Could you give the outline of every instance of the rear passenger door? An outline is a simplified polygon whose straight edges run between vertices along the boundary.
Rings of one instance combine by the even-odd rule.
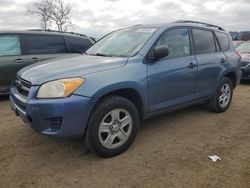
[[[203,97],[209,96],[212,95],[218,83],[220,76],[222,73],[226,68],[227,59],[225,55],[220,49],[218,42],[214,34],[214,31],[207,29],[196,28],[192,28],[193,41],[194,45],[194,52],[195,50],[196,57],[198,64],[198,68],[197,83],[196,92],[198,96]]]
[[[67,49],[65,44],[64,37],[59,35],[53,35],[43,34],[45,35],[39,34],[28,34],[30,35],[25,35],[25,50],[24,52],[29,60],[29,64],[33,64],[34,63],[51,59],[64,56],[67,55]]]
[[[169,50],[169,54],[167,57],[159,59],[153,62],[148,64],[148,79],[149,105],[150,113],[153,114],[171,108],[184,104],[193,100],[195,91],[197,71],[197,63],[194,55],[192,55],[191,44],[190,42],[189,31],[187,27],[180,27],[176,28],[173,28],[164,32],[159,38],[154,46],[167,46]]]

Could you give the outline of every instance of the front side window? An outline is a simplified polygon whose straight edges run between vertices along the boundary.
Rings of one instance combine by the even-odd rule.
[[[113,56],[124,57],[130,57],[135,55],[143,46],[156,30],[156,28],[141,28],[136,27],[132,28],[126,29],[116,31],[106,36],[91,47],[87,50],[86,54],[93,55]]]
[[[31,54],[46,54],[61,53],[65,53],[66,51],[66,49],[64,39],[62,36],[58,36],[42,35],[30,35],[26,37],[28,38],[27,39],[28,53]]]
[[[190,47],[190,43],[188,29],[184,28],[179,28],[181,29],[173,29],[162,34],[161,36],[156,43],[156,46],[164,46],[168,47],[169,53],[168,58],[175,58],[187,56],[191,54]]]
[[[219,32],[215,32],[217,38],[220,44],[221,48],[223,51],[227,51],[229,48],[230,44],[229,43],[229,39],[227,34]]]
[[[212,32],[207,30],[197,29],[193,29],[194,43],[196,55],[197,54],[209,53],[216,52],[216,49],[214,37]]]
[[[13,35],[1,35],[0,38],[0,56],[8,56],[21,55],[20,41],[19,36]]]

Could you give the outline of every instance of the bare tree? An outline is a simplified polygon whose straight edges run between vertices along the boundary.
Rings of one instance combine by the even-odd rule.
[[[40,0],[42,1],[33,3],[33,5],[32,9],[28,10],[28,13],[33,14],[34,14],[40,17],[40,20],[42,28],[46,30],[50,25],[54,23],[57,27],[58,31],[66,31],[70,29],[73,31],[74,27],[71,21],[71,11],[72,9],[69,3],[65,4],[63,0]]]
[[[51,20],[53,20],[57,26],[58,31],[67,31],[68,29],[73,27],[71,20],[71,11],[72,9],[70,5],[63,2],[63,0],[54,0],[53,3],[53,8],[51,12]]]
[[[29,10],[28,11],[29,14],[33,14],[38,16],[39,18],[40,16],[41,27],[46,30],[51,23],[51,13],[53,6],[53,1],[51,0],[40,0],[42,1],[38,3],[38,2],[33,3],[33,8]]]

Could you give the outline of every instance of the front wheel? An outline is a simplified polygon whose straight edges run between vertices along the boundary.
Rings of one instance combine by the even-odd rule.
[[[93,112],[89,121],[86,135],[85,139],[90,150],[100,156],[105,157],[111,157],[119,154],[126,150],[130,146],[134,140],[138,131],[139,123],[139,117],[137,109],[133,103],[126,99],[121,97],[116,96],[112,96],[105,99],[95,108]]]
[[[226,77],[223,79],[219,85],[219,86],[216,91],[214,96],[213,97],[209,102],[209,106],[211,111],[218,113],[225,112],[229,107],[231,103],[233,96],[233,85],[231,79],[230,79]]]

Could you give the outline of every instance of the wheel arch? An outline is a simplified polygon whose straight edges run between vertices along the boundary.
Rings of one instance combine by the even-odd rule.
[[[105,98],[112,96],[119,96],[127,99],[131,101],[136,107],[138,111],[140,118],[140,120],[143,120],[145,117],[147,113],[147,105],[148,107],[147,101],[147,97],[146,93],[143,92],[143,88],[140,88],[140,86],[137,86],[133,84],[123,84],[121,85],[109,86],[102,89],[96,92],[93,96],[94,100],[95,98],[95,103],[93,108],[92,111],[93,111],[98,104]],[[123,86],[127,85],[126,86],[126,87]]]
[[[223,76],[228,78],[232,81],[233,85],[233,88],[235,88],[237,84],[237,77],[235,72],[231,71],[229,72],[228,72]]]

